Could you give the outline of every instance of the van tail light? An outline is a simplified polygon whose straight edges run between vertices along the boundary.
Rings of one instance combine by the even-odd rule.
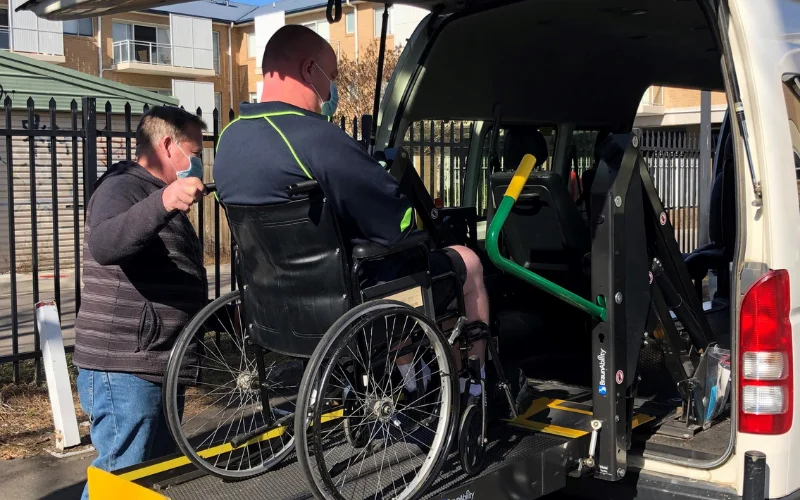
[[[755,434],[784,434],[791,428],[793,416],[793,374],[792,333],[790,319],[790,279],[787,270],[772,270],[760,278],[746,293],[742,302],[740,322],[739,409],[739,432]]]

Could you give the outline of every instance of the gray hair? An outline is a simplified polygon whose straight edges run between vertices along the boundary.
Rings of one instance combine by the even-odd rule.
[[[202,131],[207,131],[207,126],[202,118],[178,107],[170,106],[153,106],[142,116],[136,131],[136,155],[140,156],[151,151],[154,144],[158,144],[166,136],[174,137],[179,142],[186,138],[185,131],[192,125],[196,126]]]

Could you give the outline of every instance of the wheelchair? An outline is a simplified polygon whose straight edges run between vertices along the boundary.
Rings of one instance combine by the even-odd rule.
[[[487,389],[461,412],[459,377],[482,386],[477,358],[466,355],[474,341],[486,340],[499,383],[515,416],[513,400],[490,332],[466,323],[461,293],[446,316],[435,317],[432,287],[438,280],[459,279],[452,273],[432,277],[427,260],[431,245],[427,231],[416,231],[391,248],[372,243],[357,246],[349,253],[339,225],[316,181],[310,180],[286,187],[292,201],[275,206],[223,206],[235,243],[235,273],[239,288],[209,303],[183,330],[168,360],[163,396],[169,429],[180,451],[201,470],[227,480],[240,480],[264,473],[294,454],[316,498],[417,498],[434,483],[451,451],[457,453],[464,471],[473,476],[483,470],[487,436]],[[371,264],[402,255],[413,256],[412,272],[395,280],[374,285],[362,279]],[[440,325],[447,322],[452,326],[445,335]],[[460,351],[460,370],[453,347]]]

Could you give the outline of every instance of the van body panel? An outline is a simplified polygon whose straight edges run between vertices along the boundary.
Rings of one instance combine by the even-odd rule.
[[[734,463],[734,460],[729,460],[724,464],[717,468],[709,470],[681,466],[654,459],[647,459],[640,456],[633,456],[629,455],[629,466],[638,468],[644,471],[680,477],[695,481],[702,481],[736,488],[737,492],[741,495],[741,485],[739,469]]]
[[[792,0],[730,0],[731,28],[729,34],[734,50],[735,68],[743,100],[753,164],[762,193],[761,206],[753,206],[756,200],[743,149],[737,148],[737,174],[747,185],[745,191],[747,198],[739,207],[747,213],[744,218],[746,239],[745,261],[765,263],[769,269],[787,269],[791,278],[791,293],[793,344],[794,360],[800,359],[800,213],[791,136],[783,87],[784,76],[788,71],[800,75],[800,60],[797,56],[800,28],[800,3]],[[743,453],[749,450],[763,451],[767,457],[767,491],[770,498],[784,497],[800,489],[800,426],[796,423],[800,415],[800,398],[795,397],[793,411],[795,423],[787,434],[779,436],[765,436],[739,433],[736,438],[735,470],[739,473],[739,492],[743,478]],[[792,376],[797,389],[800,368],[795,360]]]

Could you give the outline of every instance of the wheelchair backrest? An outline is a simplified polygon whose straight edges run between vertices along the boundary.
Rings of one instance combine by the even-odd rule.
[[[242,291],[244,306],[244,325],[249,328],[252,340],[257,344],[274,351],[297,356],[310,356],[321,337],[351,306],[347,254],[337,223],[329,205],[320,194],[312,194],[309,198],[277,205],[261,206],[225,205],[230,227],[238,247],[237,272]]]

